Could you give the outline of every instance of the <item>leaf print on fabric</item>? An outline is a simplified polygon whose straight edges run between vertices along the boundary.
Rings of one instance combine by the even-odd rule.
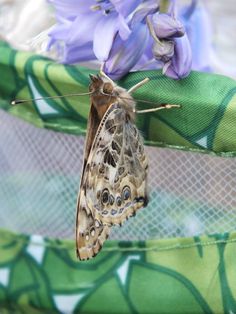
[[[148,303],[149,313],[170,313],[189,314],[190,308],[192,313],[213,313],[209,306],[200,293],[194,286],[194,285],[183,276],[167,268],[156,265],[134,264],[132,266],[129,287],[129,292],[130,298],[137,312],[145,314]],[[145,291],[145,297],[141,298],[142,291]]]
[[[236,133],[235,125],[236,117],[236,96],[235,94],[236,90],[232,90],[231,95],[229,94],[228,100],[227,98],[225,102],[228,103],[223,115],[221,117],[215,131],[215,137],[214,135],[212,146],[213,150],[218,151],[224,151],[225,149],[229,144],[232,145],[232,150],[236,150],[236,141],[235,143]]]
[[[146,114],[139,117],[137,123],[139,128],[144,135],[147,144],[162,146],[170,146],[188,150],[194,148],[203,151],[210,150],[219,154],[226,153],[236,154],[235,146],[234,126],[230,127],[232,131],[228,132],[227,124],[231,126],[231,118],[234,114],[234,107],[228,105],[236,92],[236,84],[234,80],[223,76],[193,71],[185,80],[177,81],[164,77],[160,71],[144,71],[129,74],[118,83],[123,87],[128,88],[146,77],[150,77],[150,82],[134,94],[134,98],[152,101],[157,105],[163,103],[181,104],[181,110],[167,114],[161,112],[150,115]],[[89,96],[67,98],[50,102],[51,110],[55,113],[52,115],[42,115],[30,104],[15,106],[9,106],[10,101],[15,98],[28,99],[32,97],[27,78],[29,76],[33,79],[39,93],[44,96],[52,96],[73,93],[82,93],[87,91],[89,80],[89,73],[96,73],[87,68],[57,64],[49,59],[28,53],[15,51],[1,41],[0,48],[1,57],[0,70],[8,80],[0,80],[0,91],[3,98],[0,102],[0,106],[11,113],[32,123],[39,127],[44,127],[59,131],[76,134],[85,134],[87,120],[89,109]],[[139,101],[136,106],[141,109],[152,107],[144,102]],[[233,110],[233,115],[228,114],[229,110]],[[158,121],[158,127],[153,127]],[[58,114],[53,111],[57,110]]]
[[[50,287],[47,278],[44,273],[43,269],[27,254],[22,254],[22,256],[18,258],[17,262],[12,266],[10,280],[8,288],[9,290],[9,298],[17,304],[23,308],[27,306],[34,308],[41,309],[47,309],[49,310],[54,308],[54,303],[50,291]]]
[[[28,237],[23,235],[20,235],[18,239],[15,238],[11,236],[11,233],[5,232],[1,236],[1,230],[0,232],[0,267],[4,267],[9,264],[15,261],[17,255],[21,253],[21,252],[26,246],[28,241]]]
[[[0,239],[8,237],[8,242],[0,242],[0,249],[13,241],[24,243],[21,250],[17,250],[17,246],[11,246],[10,250],[16,257],[10,261],[0,266],[0,271],[9,268],[9,281],[6,287],[0,284],[0,305],[5,304],[10,313],[12,308],[17,313],[37,313],[42,310],[46,313],[57,313],[61,312],[70,313],[92,313],[96,311],[104,313],[111,313],[111,309],[116,313],[173,313],[229,313],[235,306],[234,295],[235,287],[234,274],[236,238],[236,234],[225,234],[192,238],[156,240],[144,242],[125,242],[107,241],[103,250],[96,258],[85,263],[75,261],[73,241],[68,241],[44,239],[45,256],[41,264],[37,263],[27,251],[28,238],[0,230]],[[114,307],[114,298],[117,302]],[[105,297],[108,302],[103,302]]]

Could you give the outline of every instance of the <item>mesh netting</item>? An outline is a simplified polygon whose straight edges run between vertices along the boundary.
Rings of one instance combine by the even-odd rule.
[[[39,234],[51,237],[74,238],[75,214],[75,207],[80,178],[83,154],[84,138],[36,128],[0,110],[0,228],[6,228],[13,231],[31,234]],[[235,216],[236,212],[236,160],[232,158],[213,157],[205,154],[193,153],[161,148],[146,147],[150,165],[149,176],[149,196],[150,202],[148,207],[139,211],[135,218],[130,219],[121,227],[113,227],[111,238],[123,240],[136,240],[154,238],[189,236],[205,233],[225,232],[235,230],[236,226]]]

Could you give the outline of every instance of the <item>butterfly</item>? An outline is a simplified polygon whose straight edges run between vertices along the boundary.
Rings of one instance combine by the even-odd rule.
[[[76,239],[77,255],[80,260],[86,260],[96,256],[101,249],[105,240],[109,237],[112,225],[120,225],[130,217],[134,216],[137,210],[148,205],[147,188],[147,177],[148,163],[143,144],[143,140],[135,124],[135,102],[130,93],[143,84],[139,84],[128,91],[117,85],[109,78],[105,75],[100,74],[96,76],[90,74],[91,82],[88,90],[91,92],[91,106],[88,120],[88,124],[81,181],[77,204],[76,227]]]
[[[77,201],[76,228],[76,247],[77,255],[80,260],[86,260],[96,256],[101,249],[105,240],[109,237],[110,232],[112,225],[122,225],[125,220],[135,215],[137,210],[148,205],[147,190],[147,177],[148,163],[143,144],[143,140],[135,124],[135,117],[136,113],[141,113],[152,112],[163,109],[168,109],[181,106],[177,105],[164,104],[158,107],[144,110],[136,110],[135,105],[135,101],[130,94],[150,80],[147,78],[138,83],[127,91],[127,90],[117,85],[101,70],[99,75],[90,75],[91,81],[88,93],[63,95],[43,97],[35,99],[16,99],[11,102],[12,105],[43,99],[88,95],[91,97],[91,104],[88,122],[80,189]],[[149,101],[141,100],[143,102],[152,103]]]
[[[135,113],[136,115],[135,102],[130,94],[149,80],[147,78],[137,84],[127,91],[127,90],[117,85],[101,70],[99,75],[90,75],[91,81],[88,93],[63,95],[43,97],[35,99],[16,99],[11,102],[12,105],[43,99],[67,97],[72,96],[90,95],[91,99],[91,104],[88,123],[80,188],[77,203],[76,226],[76,241],[77,255],[80,260],[86,260],[95,256],[101,249],[105,240],[108,238],[112,225],[121,225],[125,220],[134,215],[139,208],[146,206],[148,202],[147,193],[147,174],[148,164],[146,155],[144,149],[142,138],[135,124]],[[163,108],[156,108],[155,111]],[[145,112],[151,110],[142,110]]]

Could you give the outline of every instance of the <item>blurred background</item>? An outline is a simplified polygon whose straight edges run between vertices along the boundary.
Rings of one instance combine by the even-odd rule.
[[[30,50],[56,59],[56,51],[45,52],[48,38],[47,33],[55,23],[55,17],[53,9],[46,0],[37,0],[36,2],[32,0],[20,1],[22,0],[0,0],[0,37],[8,41],[13,46],[18,49]],[[210,36],[207,35],[203,42],[199,39],[199,43],[205,50],[206,58],[210,57],[210,65],[215,73],[224,74],[231,77],[236,78],[236,60],[235,56],[236,44],[235,34],[236,24],[236,10],[235,1],[231,0],[227,0],[227,2],[210,0],[206,1],[198,0],[198,5],[202,10],[198,15],[204,15],[204,23],[207,23],[206,31]],[[187,0],[177,0],[178,5],[189,5],[191,1]],[[211,45],[213,51],[209,52],[208,45]],[[203,31],[205,26],[204,24]]]
[[[205,2],[210,15],[212,25],[213,33],[213,44],[216,50],[217,58],[217,62],[221,63],[220,60],[227,65],[226,73],[231,72],[233,77],[236,78],[236,59],[235,55],[236,47],[236,36],[235,32],[236,28],[236,10],[235,1],[231,0],[223,1],[219,1],[209,0]],[[222,69],[223,74],[225,69]]]

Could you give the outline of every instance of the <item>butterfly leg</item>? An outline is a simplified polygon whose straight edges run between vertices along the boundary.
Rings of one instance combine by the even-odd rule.
[[[129,89],[128,92],[130,94],[140,87],[148,82],[149,82],[149,78],[145,78],[145,79],[141,81]],[[112,79],[106,75],[104,71],[103,72],[104,64],[103,62],[100,69],[100,75],[104,77],[110,81],[112,83],[114,83]]]
[[[149,78],[145,78],[145,79],[141,81],[129,89],[128,92],[130,95],[132,93],[139,88],[148,82],[149,82],[150,79]]]

